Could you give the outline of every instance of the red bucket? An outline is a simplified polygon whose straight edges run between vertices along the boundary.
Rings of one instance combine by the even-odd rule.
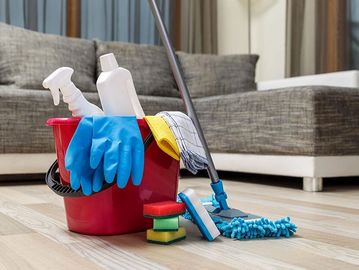
[[[119,189],[116,184],[107,189],[89,196],[77,197],[68,197],[64,198],[64,202],[68,228],[72,231],[84,234],[93,235],[108,235],[121,234],[142,231],[152,227],[152,220],[143,217],[143,204],[168,200],[175,200],[177,195],[179,167],[179,162],[175,160],[160,150],[154,140],[148,147],[145,153],[144,172],[142,182],[140,186],[134,186],[130,180],[124,189]],[[69,184],[70,180],[70,176],[64,165],[64,159],[67,148],[81,118],[52,118],[47,121],[47,125],[52,126],[54,135],[57,156],[59,167],[60,177],[62,184]],[[139,125],[143,139],[150,134],[150,130],[144,120],[138,120]]]

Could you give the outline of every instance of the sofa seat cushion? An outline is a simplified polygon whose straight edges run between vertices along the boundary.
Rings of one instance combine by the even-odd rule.
[[[220,95],[242,92],[252,91],[256,89],[255,78],[255,71],[258,55],[221,55],[199,54],[190,54],[181,52],[177,52],[178,59],[182,67],[184,76],[189,88],[190,94],[192,98]]]
[[[55,117],[71,117],[66,104],[61,102],[59,106],[54,106],[51,95],[49,91],[45,91],[22,89],[10,88],[6,86],[0,86],[0,98],[1,102],[0,111],[0,153],[47,153],[54,152],[54,143],[52,135],[52,129],[45,125],[48,118]],[[181,99],[175,98],[139,96],[140,101],[146,114],[153,115],[162,110],[183,110]],[[97,93],[84,93],[85,97],[91,102],[97,105],[100,105],[99,99]]]
[[[214,152],[226,152],[230,153],[302,155],[310,156],[337,155],[359,155],[359,89],[343,88],[320,86],[306,86],[264,91],[258,91],[195,99],[194,103],[210,149]]]
[[[176,87],[176,84],[170,68],[166,53],[164,48],[160,46],[119,42],[110,42],[96,41],[97,50],[96,51],[98,61],[97,62],[97,75],[99,75],[101,71],[99,57],[104,54],[110,53],[114,53],[118,63],[122,67],[127,69],[131,72],[136,90],[139,95],[175,97],[180,97],[179,93]]]
[[[43,89],[42,82],[49,74],[59,67],[66,66],[73,68],[75,71],[72,77],[73,83],[83,91],[96,91],[96,87],[94,82],[96,65],[95,46],[93,41],[40,33],[0,23],[0,84],[15,84],[18,88],[31,89]]]

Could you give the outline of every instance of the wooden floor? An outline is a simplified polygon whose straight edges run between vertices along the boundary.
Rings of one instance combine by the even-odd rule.
[[[169,246],[164,246],[146,243],[144,233],[109,237],[92,237],[79,235],[67,231],[62,200],[54,194],[44,185],[32,185],[0,186],[0,269],[87,269],[217,269],[348,269],[359,269],[359,186],[330,187],[329,191],[318,193],[308,193],[297,188],[265,185],[245,182],[225,181],[225,186],[229,196],[230,205],[250,212],[273,218],[277,218],[289,215],[298,226],[299,230],[296,236],[290,239],[281,239],[237,241],[220,237],[212,244],[203,240],[194,225],[181,219],[181,224],[187,228],[188,239]],[[181,179],[180,190],[186,187],[193,187],[201,197],[210,195],[208,180],[200,178]]]

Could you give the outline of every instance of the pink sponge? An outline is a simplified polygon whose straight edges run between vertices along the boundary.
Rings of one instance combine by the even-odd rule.
[[[177,216],[182,214],[185,212],[186,208],[184,203],[179,203],[172,201],[163,201],[165,202],[160,202],[148,204],[144,204],[144,216],[152,218],[165,218]]]

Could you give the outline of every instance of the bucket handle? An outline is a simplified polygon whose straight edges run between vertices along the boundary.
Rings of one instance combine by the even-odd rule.
[[[56,159],[55,161],[50,167],[46,174],[45,179],[46,184],[48,185],[50,189],[58,195],[62,196],[63,197],[80,197],[85,196],[82,191],[81,188],[77,190],[72,189],[70,185],[65,185],[61,184],[60,179],[60,178],[56,173],[56,172],[58,168],[58,162]],[[148,147],[153,142],[154,138],[152,133],[150,133],[144,140],[144,147],[146,151]],[[95,193],[98,193],[109,188],[110,187],[115,184],[115,180],[113,183],[104,183],[101,190]]]

